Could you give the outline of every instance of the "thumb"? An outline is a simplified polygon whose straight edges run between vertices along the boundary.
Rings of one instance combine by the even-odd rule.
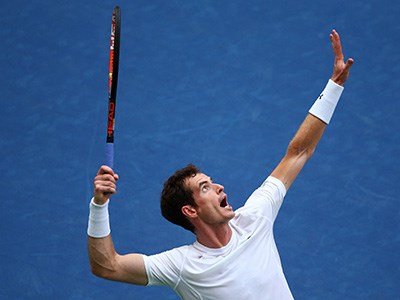
[[[345,69],[348,73],[351,67],[354,63],[354,59],[353,58],[349,58],[346,62],[345,67]]]

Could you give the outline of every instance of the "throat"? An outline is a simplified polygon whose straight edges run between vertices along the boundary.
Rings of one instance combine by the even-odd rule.
[[[200,229],[196,230],[197,241],[204,246],[210,248],[221,248],[227,245],[229,242],[232,236],[232,230],[228,223],[223,225],[221,225],[218,229],[214,228],[202,229],[201,231]]]

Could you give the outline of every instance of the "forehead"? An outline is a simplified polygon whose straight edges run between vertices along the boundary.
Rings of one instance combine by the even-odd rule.
[[[197,173],[195,176],[191,177],[189,177],[186,181],[187,186],[193,191],[198,190],[203,183],[206,182],[210,182],[211,180],[211,178],[205,174],[203,173]]]

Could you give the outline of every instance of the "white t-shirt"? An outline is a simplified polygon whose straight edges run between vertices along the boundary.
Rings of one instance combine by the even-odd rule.
[[[280,259],[273,236],[273,225],[286,192],[285,188],[282,182],[270,176],[249,198],[243,207],[236,210],[236,216],[229,222],[232,229],[232,237],[227,245],[221,248],[208,248],[196,241],[191,245],[184,246],[151,256],[144,256],[145,267],[149,281],[147,285],[161,285],[171,287],[182,299],[223,300],[265,300],[269,299],[280,300],[293,299],[283,272]]]

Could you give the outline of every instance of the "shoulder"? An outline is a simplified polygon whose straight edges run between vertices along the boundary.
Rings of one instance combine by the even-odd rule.
[[[147,276],[149,280],[148,285],[162,285],[173,286],[179,280],[182,267],[186,259],[187,254],[191,246],[183,246],[175,248],[157,254],[149,255],[143,255],[144,263]]]
[[[285,196],[287,191],[282,181],[272,176],[269,176],[256,191],[261,191],[267,193],[274,198],[279,198],[283,199]]]
[[[157,254],[150,255],[146,255],[144,256],[145,264],[152,263],[152,262],[156,263],[171,262],[178,261],[176,262],[182,261],[182,260],[187,254],[189,250],[192,246],[190,245],[185,245],[179,247],[164,251]]]
[[[284,198],[286,194],[286,190],[284,184],[278,179],[274,177],[270,176],[250,195],[243,207],[239,208],[236,212],[238,216],[243,215],[250,215],[265,216],[274,221],[279,210],[282,204]]]

